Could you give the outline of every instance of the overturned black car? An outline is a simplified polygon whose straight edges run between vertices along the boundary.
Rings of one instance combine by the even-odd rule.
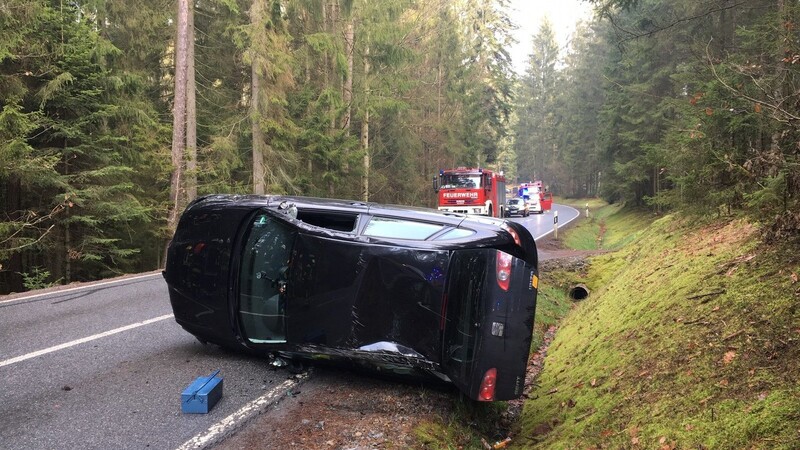
[[[537,251],[533,237],[521,224],[490,218],[440,213],[436,211],[348,201],[300,197],[213,195],[196,200],[184,211],[169,249],[164,273],[176,322],[202,341],[268,355],[276,353],[292,358],[352,361],[384,369],[429,374],[451,382],[474,401],[514,400],[522,394],[532,334],[538,284]]]

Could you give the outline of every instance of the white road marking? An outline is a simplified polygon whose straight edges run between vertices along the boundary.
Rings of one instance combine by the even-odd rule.
[[[110,281],[94,283],[82,286],[37,294],[5,300],[0,300],[0,304],[5,303],[24,300],[29,300],[35,298],[51,295],[56,295],[70,292],[83,289],[95,288],[111,284],[136,280],[149,277],[160,276],[160,272],[156,274],[150,274],[119,279]]]
[[[580,217],[580,212],[576,209],[572,207],[566,205],[562,205],[560,204],[557,206],[568,208],[573,210],[577,213],[575,216],[568,220],[564,222],[559,224],[559,227],[562,227],[566,225],[572,221]],[[542,234],[534,238],[534,240],[538,240],[550,234],[554,231],[551,227],[549,230]],[[542,215],[538,216],[541,217],[545,217]]]
[[[193,450],[202,449],[216,443],[244,424],[249,419],[259,414],[270,405],[288,392],[292,388],[308,377],[308,372],[296,376],[292,379],[287,380],[260,397],[247,404],[240,409],[210,427],[206,431],[195,436],[180,446],[175,450]]]
[[[0,367],[9,365],[46,354],[88,342],[139,327],[167,319],[172,318],[174,314],[168,314],[114,329],[101,333],[75,340],[51,347],[9,359],[0,361]]]

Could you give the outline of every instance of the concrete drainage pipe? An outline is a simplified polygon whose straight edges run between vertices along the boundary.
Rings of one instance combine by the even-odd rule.
[[[574,301],[579,301],[588,298],[589,294],[589,289],[583,284],[578,284],[571,287],[568,292],[569,298]]]

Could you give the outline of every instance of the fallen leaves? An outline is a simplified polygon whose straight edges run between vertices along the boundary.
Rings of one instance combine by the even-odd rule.
[[[723,363],[726,365],[730,364],[736,357],[737,355],[735,351],[731,350],[729,350],[724,354],[723,359]]]
[[[677,444],[674,442],[667,442],[667,438],[663,436],[659,439],[659,450],[674,450],[677,448]]]
[[[628,430],[630,438],[631,438],[631,443],[634,447],[639,445],[640,439],[638,435],[640,430],[639,429],[639,428],[634,426]]]

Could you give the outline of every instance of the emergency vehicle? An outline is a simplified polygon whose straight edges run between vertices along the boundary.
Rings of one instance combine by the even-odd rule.
[[[529,203],[530,212],[539,214],[552,209],[552,193],[546,191],[542,182],[543,181],[538,180],[528,183],[522,183],[518,188],[517,195]]]
[[[497,173],[487,169],[459,167],[454,169],[440,170],[438,177],[434,178],[434,191],[438,193],[438,210],[448,212],[488,216],[502,218],[505,212],[506,189],[505,185],[506,181],[502,172]]]

